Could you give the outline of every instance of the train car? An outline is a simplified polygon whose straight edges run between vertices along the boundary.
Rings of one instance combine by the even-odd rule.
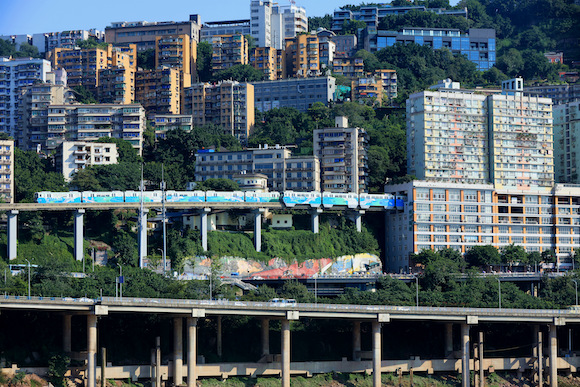
[[[245,192],[245,203],[275,203],[280,201],[280,194],[277,192]]]
[[[220,202],[233,203],[244,202],[244,196],[245,198],[244,192],[240,191],[227,192],[207,191],[206,194],[206,202]]]
[[[359,203],[361,209],[367,209],[373,207],[382,207],[386,209],[395,209],[395,198],[393,195],[385,194],[371,194],[361,193],[359,196]]]
[[[351,209],[356,209],[359,204],[359,195],[355,193],[330,193],[322,192],[322,206],[325,208],[331,208],[334,206],[344,206]]]
[[[81,192],[53,192],[43,191],[35,193],[35,198],[37,203],[51,203],[55,204],[70,203],[81,203]]]
[[[155,202],[162,203],[163,192],[159,190],[154,191],[143,191],[143,202],[149,203],[151,202]],[[137,203],[141,202],[141,191],[125,191],[125,202],[130,203]]]
[[[404,208],[405,203],[404,202],[405,199],[404,196],[396,196],[395,201],[395,203],[396,209],[401,210],[405,209]]]
[[[166,193],[166,201],[173,203],[178,203],[182,202],[195,203],[205,202],[205,191],[179,191],[167,190]]]
[[[84,191],[80,194],[82,194],[82,203],[122,203],[124,200],[124,195],[122,191],[112,191],[102,192],[88,191]]]
[[[297,205],[307,205],[313,208],[321,207],[321,196],[320,192],[304,192],[284,191],[283,196],[283,202],[285,206],[289,207],[293,207]]]

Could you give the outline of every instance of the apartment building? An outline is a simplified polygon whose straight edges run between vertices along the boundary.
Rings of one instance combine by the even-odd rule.
[[[203,23],[200,34],[200,38],[202,42],[207,42],[211,43],[213,36],[220,35],[236,35],[238,34],[246,36],[246,35],[250,35],[250,19],[241,19],[239,20],[217,21]]]
[[[320,159],[321,179],[321,190],[328,192],[361,193],[366,191],[366,180],[368,173],[367,156],[368,136],[365,130],[361,128],[349,128],[347,117],[335,117],[336,126],[332,128],[314,129],[313,140],[314,155]]]
[[[554,106],[553,110],[554,124],[554,159],[556,182],[561,183],[569,183],[580,184],[579,174],[580,170],[580,157],[576,157],[580,154],[580,142],[578,138],[580,135],[580,101],[578,101]]]
[[[523,94],[523,80],[520,78],[504,82],[502,92],[485,94],[473,91],[460,89],[449,80],[444,84],[436,85],[437,90],[412,94],[407,101],[407,135],[408,173],[422,180],[458,183],[487,184],[492,183],[499,187],[512,187],[523,190],[534,190],[540,187],[550,187],[554,184],[553,142],[551,100]]]
[[[103,42],[105,37],[104,31],[93,29],[88,30],[70,30],[58,32],[41,33],[33,34],[32,37],[32,44],[38,48],[39,53],[47,53],[57,48],[75,49],[77,40],[85,40],[92,38],[99,42]]]
[[[196,181],[204,181],[210,178],[220,178],[233,179],[240,174],[261,174],[267,176],[267,186],[270,191],[282,191],[286,190],[301,191],[320,191],[320,165],[317,156],[292,156],[290,149],[279,145],[271,146],[265,145],[258,148],[251,148],[243,151],[219,152],[212,150],[201,150],[196,153],[195,176]]]
[[[382,106],[384,97],[384,92],[382,80],[374,75],[367,75],[369,76],[354,79],[351,83],[352,85],[351,90],[352,100],[363,101],[374,106]]]
[[[430,12],[449,15],[460,16],[467,18],[467,8],[456,10],[447,10],[443,8],[427,8],[424,6],[393,6],[385,5],[380,7],[374,6],[362,6],[358,11],[353,11],[346,9],[339,9],[334,11],[332,26],[332,32],[340,33],[345,22],[355,20],[365,22],[367,26],[375,30],[378,28],[380,19],[386,16],[395,15],[402,15],[412,10],[416,10],[426,12]]]
[[[194,14],[189,16],[189,21],[173,22],[174,21],[159,22],[149,22],[145,21],[127,22],[114,22],[105,28],[105,41],[116,45],[133,44],[137,44],[137,51],[143,51],[149,49],[155,49],[157,37],[172,35],[180,35],[185,34],[192,40],[196,42],[200,42],[201,19],[199,15]]]
[[[9,203],[14,203],[14,140],[0,140],[0,202]]]
[[[303,78],[313,76],[319,76],[321,73],[320,65],[319,44],[318,36],[303,34],[292,38],[286,39],[286,46],[285,50],[286,58],[286,72],[288,77],[292,77]]]
[[[335,78],[328,76],[324,77],[296,78],[279,79],[275,81],[253,82],[254,89],[255,107],[262,112],[275,108],[289,107],[294,108],[302,112],[306,112],[315,102],[321,102],[328,106],[329,102],[333,101],[336,89]]]
[[[71,104],[75,102],[74,93],[68,87],[50,82],[54,77],[54,73],[48,73],[47,78],[49,82],[35,84],[26,87],[21,90],[21,94],[18,113],[18,122],[19,130],[18,135],[15,139],[19,147],[24,150],[42,151],[46,144],[48,132],[48,106],[53,105],[58,105]]]
[[[254,68],[263,72],[264,74],[264,79],[273,80],[282,79],[286,77],[285,52],[284,50],[280,50],[270,47],[257,47],[252,49],[250,56],[250,63]]]
[[[155,53],[155,67],[158,68],[164,66],[178,69],[181,77],[180,86],[182,90],[187,87],[191,86],[191,83],[197,81],[197,72],[196,68],[197,56],[197,42],[187,35],[183,34],[181,35],[171,35],[161,36],[156,38]]]
[[[156,114],[151,117],[152,124],[155,131],[155,136],[156,140],[161,139],[165,139],[168,131],[174,130],[191,131],[193,128],[193,120],[191,115],[169,114]]]
[[[63,174],[65,181],[70,182],[76,173],[80,170],[93,165],[107,165],[116,164],[118,160],[118,153],[116,144],[110,143],[103,143],[80,141],[63,141],[57,149],[55,157],[55,162],[57,170]]]
[[[272,47],[276,49],[285,49],[285,39],[294,37],[301,33],[308,32],[308,21],[305,9],[294,4],[287,6],[282,6],[275,2],[267,0],[252,0],[250,4],[250,13],[251,17],[250,24],[250,34],[256,41],[257,46],[262,47]]]
[[[94,141],[105,136],[127,140],[141,155],[142,151],[143,133],[146,127],[145,112],[142,106],[138,104],[125,105],[113,104],[92,104],[90,105],[48,105],[46,114],[48,125],[45,148],[49,150],[54,150],[64,141],[68,140],[77,141]]]
[[[135,101],[143,106],[148,116],[159,114],[180,114],[182,99],[181,77],[179,68],[162,67],[152,70],[141,70],[137,72],[136,79],[136,86]]]
[[[339,57],[344,58],[352,57],[356,52],[357,48],[358,40],[356,35],[337,35],[330,38],[335,43],[336,47],[335,52],[335,57]]]
[[[423,250],[438,250],[450,248],[462,253],[477,245],[491,245],[500,248],[513,244],[521,246],[528,252],[553,249],[559,257],[559,267],[570,266],[570,254],[580,243],[580,186],[560,184],[531,191],[501,188],[490,184],[466,184],[414,181],[406,184],[385,186],[385,192],[403,196],[408,204],[403,211],[387,213],[385,224],[385,265],[391,272],[406,272],[411,264],[411,256]]]
[[[225,133],[233,135],[244,145],[255,123],[254,98],[254,85],[247,83],[240,83],[236,81],[222,81],[215,84],[203,83],[197,83],[186,89],[182,114],[193,115],[193,124],[197,126],[212,124],[222,127]]]
[[[490,69],[495,65],[496,59],[496,41],[494,29],[486,29],[470,28],[466,34],[457,29],[422,28],[416,27],[403,28],[401,31],[383,31],[385,30],[372,31],[367,27],[363,33],[362,48],[370,52],[375,52],[398,43],[404,44],[411,43],[432,47],[434,49],[439,49],[446,48],[455,54],[468,56],[466,58],[476,64],[478,70],[483,71]]]
[[[376,69],[374,74],[382,83],[383,89],[383,93],[384,97],[390,100],[397,97],[398,93],[398,80],[396,71],[391,69]]]
[[[328,69],[332,70],[334,57],[336,49],[336,45],[331,39],[320,40],[319,36],[319,53],[322,70]]]
[[[135,71],[133,68],[120,66],[111,66],[111,67],[98,71],[98,77],[97,98],[102,103],[106,103],[129,104],[135,102]]]
[[[38,82],[47,82],[47,75],[51,70],[51,65],[49,61],[41,59],[23,58],[10,58],[0,57],[0,131],[8,134],[15,139],[19,137],[18,118],[18,114],[21,92],[25,87]]]
[[[554,105],[564,104],[580,100],[580,84],[563,84],[559,85],[547,85],[524,87],[524,92],[532,94],[545,98],[551,98]]]
[[[245,65],[249,63],[248,50],[248,43],[246,38],[242,35],[237,34],[235,35],[217,35],[212,38],[212,67],[213,71],[223,70],[239,64]]]
[[[362,58],[347,57],[349,58],[334,58],[332,65],[332,72],[336,75],[341,75],[350,78],[359,78],[365,76],[364,66],[364,62]]]

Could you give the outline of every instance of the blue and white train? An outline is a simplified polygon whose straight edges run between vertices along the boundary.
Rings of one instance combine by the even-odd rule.
[[[273,192],[248,192],[236,191],[228,192],[206,191],[179,191],[167,190],[165,194],[165,202],[170,203],[275,203],[282,202],[286,207],[291,208],[297,205],[304,205],[314,208],[331,208],[335,206],[345,207],[351,209],[366,209],[373,208],[396,209],[402,210],[404,206],[404,198],[388,194],[305,192],[284,191],[283,193]],[[36,193],[35,197],[37,203],[63,204],[70,203],[141,203],[141,191],[119,191],[97,192],[90,191],[74,192],[52,192],[44,191]],[[143,203],[161,203],[163,199],[163,191],[143,191],[142,198]]]

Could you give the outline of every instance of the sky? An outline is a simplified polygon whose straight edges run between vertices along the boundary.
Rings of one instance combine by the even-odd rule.
[[[0,35],[30,34],[81,29],[87,30],[94,28],[102,31],[113,22],[124,21],[182,21],[189,20],[189,14],[201,14],[201,22],[238,19],[249,19],[249,8],[250,0],[99,0],[95,1],[71,0],[0,0]],[[296,4],[306,8],[307,16],[322,16],[326,14],[333,14],[334,9],[346,4],[359,4],[364,0],[296,0]],[[290,0],[277,0],[280,5],[290,4]]]

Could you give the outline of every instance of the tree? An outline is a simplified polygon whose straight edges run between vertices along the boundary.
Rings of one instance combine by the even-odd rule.
[[[199,80],[202,82],[206,82],[210,80],[212,71],[212,47],[210,43],[206,42],[200,42],[197,46],[197,61],[196,63]]]
[[[235,181],[228,179],[215,178],[211,178],[204,181],[197,183],[195,189],[197,190],[208,191],[208,190],[225,192],[230,191],[239,191],[240,189],[239,185]]]
[[[80,170],[74,174],[70,184],[71,187],[78,191],[102,191],[103,189],[100,184],[95,172],[95,169],[91,168],[85,168]]]
[[[138,154],[136,149],[132,146],[130,142],[119,138],[107,137],[102,137],[94,142],[105,143],[109,143],[117,145],[117,151],[119,155],[119,162],[138,163],[142,161],[141,157]]]
[[[76,41],[76,45],[81,49],[97,49],[95,48],[104,49],[108,49],[109,44],[107,43],[97,41],[95,37],[94,39],[92,36],[85,40],[78,40]]]
[[[501,253],[501,259],[502,263],[508,264],[511,266],[515,263],[520,263],[525,264],[528,260],[528,256],[525,250],[522,246],[517,246],[512,244],[502,248]]]
[[[222,80],[232,80],[240,82],[249,82],[262,81],[264,78],[264,73],[250,65],[242,64],[238,64],[231,67],[217,72],[213,74],[212,80],[215,82]]]
[[[138,263],[136,243],[134,236],[124,231],[120,230],[114,238],[113,241],[113,246],[116,252],[115,257],[112,261],[117,265],[137,267]]]
[[[40,55],[37,47],[28,43],[21,43],[18,51],[14,53],[14,57],[35,58],[41,58],[42,56]]]
[[[465,253],[464,258],[469,265],[473,267],[479,267],[485,270],[491,265],[498,265],[501,261],[500,256],[498,250],[494,246],[490,245],[486,245],[484,246],[473,246]]]
[[[359,29],[363,29],[367,26],[365,22],[357,20],[345,20],[343,23],[342,29],[341,33],[344,35],[350,35],[354,34],[355,35],[357,34]]]
[[[79,86],[74,86],[72,89],[75,95],[76,101],[83,104],[94,104],[98,103],[96,96],[90,91],[80,84]]]
[[[308,20],[308,26],[311,32],[312,31],[316,31],[320,28],[325,28],[323,29],[331,30],[333,17],[329,14],[325,14],[324,16],[320,17],[309,17]]]
[[[137,67],[142,68],[146,70],[150,70],[155,69],[155,49],[149,49],[142,51],[138,52],[137,57]]]
[[[15,166],[14,178],[15,184],[15,202],[27,201],[29,202],[34,199],[34,193],[41,191],[55,191],[59,192],[66,191],[66,185],[62,173],[55,172],[51,171],[51,165],[47,159],[41,159],[39,155],[31,151],[23,151],[16,147],[14,152]]]

